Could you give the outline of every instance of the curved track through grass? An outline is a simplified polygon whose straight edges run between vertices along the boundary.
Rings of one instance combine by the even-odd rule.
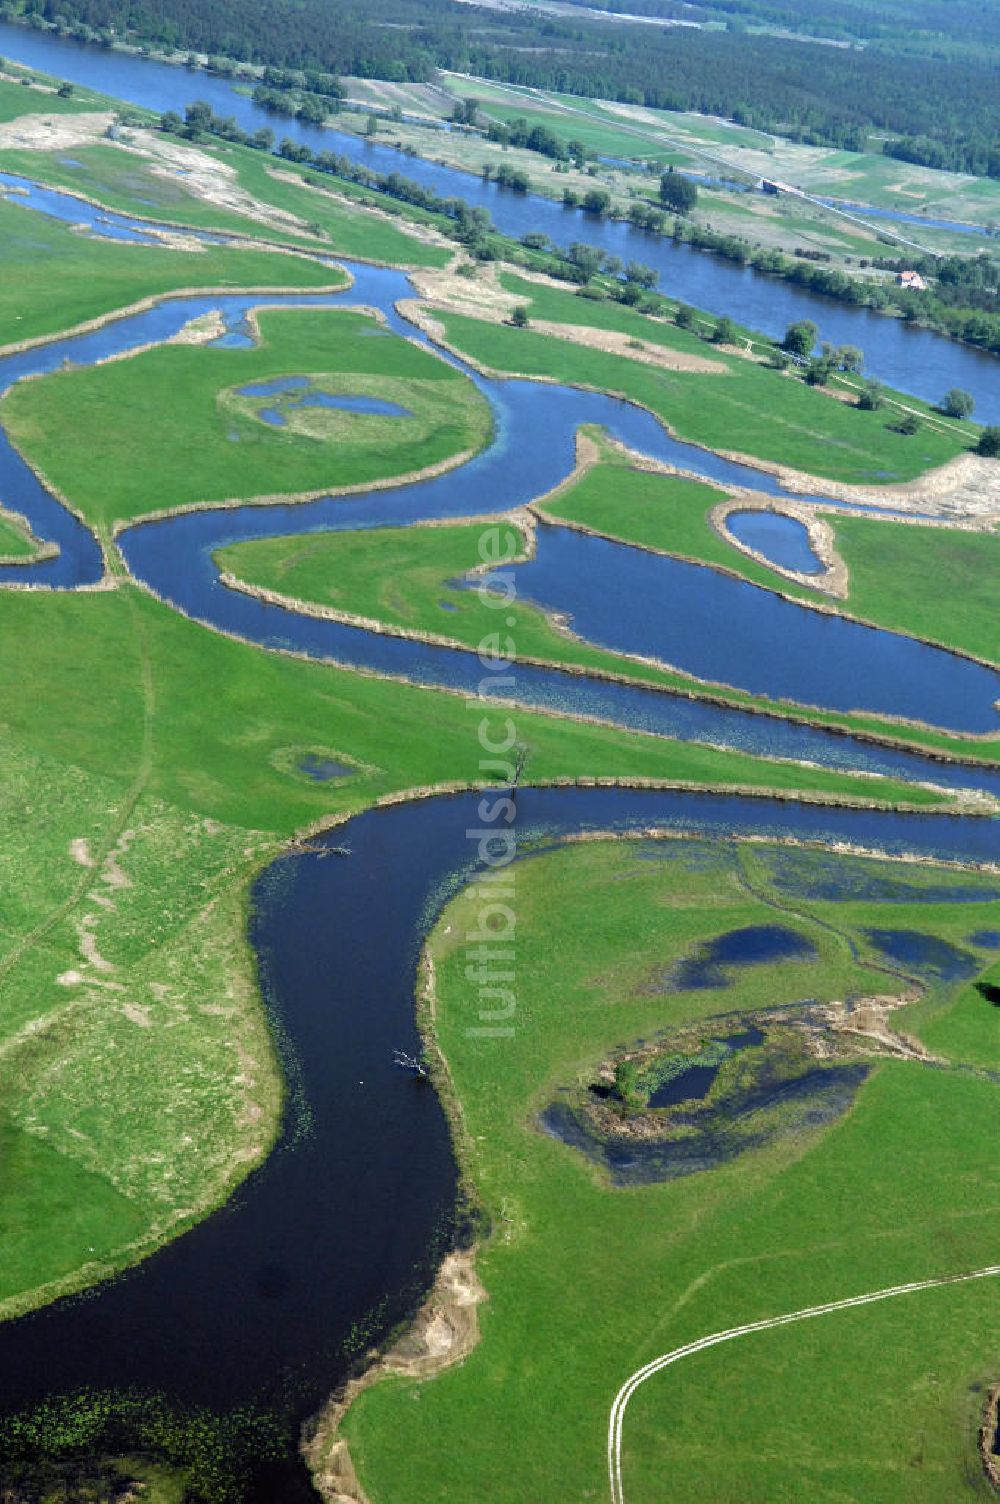
[[[798,1323],[810,1319],[933,1289],[999,1276],[1000,1265],[992,1265],[972,1271],[903,1284],[775,1316],[710,1334],[675,1349],[654,1359],[633,1373],[616,1394],[609,1416],[607,1451],[610,1504],[626,1504],[622,1462],[622,1440],[624,1420],[628,1405],[636,1390],[649,1379],[685,1358],[740,1337]]]

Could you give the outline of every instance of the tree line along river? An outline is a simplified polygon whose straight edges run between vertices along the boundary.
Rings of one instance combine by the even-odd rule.
[[[400,172],[443,197],[458,197],[489,210],[499,230],[515,238],[529,231],[542,231],[561,247],[580,239],[625,259],[639,259],[656,268],[661,289],[670,295],[773,336],[797,319],[812,318],[831,343],[858,345],[866,354],[866,369],[887,384],[935,403],[951,387],[962,387],[975,397],[977,417],[986,422],[1000,422],[1000,367],[990,355],[869,310],[853,308],[619,222],[601,219],[535,195],[517,195],[473,175],[426,161],[343,132],[283,118],[279,132],[316,150],[333,148],[381,173]],[[4,22],[0,27],[0,55],[156,112],[182,111],[196,99],[205,99],[219,115],[232,116],[248,131],[274,126],[274,119],[226,80],[140,56],[96,47]]]

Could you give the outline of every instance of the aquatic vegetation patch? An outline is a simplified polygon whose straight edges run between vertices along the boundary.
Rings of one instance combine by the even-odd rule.
[[[806,936],[784,925],[764,924],[743,927],[717,936],[704,942],[690,955],[680,959],[670,967],[656,972],[650,985],[653,990],[669,992],[722,989],[732,986],[739,968],[765,965],[777,962],[814,960],[818,954],[816,946]]]
[[[371,773],[377,770],[362,764],[340,750],[323,745],[310,744],[280,747],[271,754],[271,765],[279,772],[315,783],[320,783],[351,778],[358,774]]]
[[[814,1005],[804,1005],[768,1015],[731,1015],[713,1020],[712,1031],[686,1029],[665,1035],[601,1064],[595,1079],[579,1088],[562,1090],[540,1115],[541,1128],[580,1151],[605,1170],[615,1185],[643,1184],[701,1172],[716,1167],[745,1152],[827,1123],[847,1110],[869,1070],[868,1046],[827,1030],[825,1017]]]
[[[1000,886],[994,878],[913,865],[895,870],[887,863],[843,853],[830,853],[786,847],[770,849],[759,858],[766,866],[768,880],[780,895],[794,899],[840,903],[899,904],[952,904],[983,903],[1000,899]]]
[[[317,408],[372,417],[414,418],[411,409],[379,395],[366,395],[361,392],[340,393],[324,390],[324,377],[291,376],[238,388],[235,396],[247,399],[278,398],[278,406],[262,406],[252,409],[257,417],[273,426],[303,428],[297,419],[304,409]]]
[[[869,928],[864,933],[873,946],[891,965],[929,980],[947,983],[973,978],[981,968],[982,962],[974,954],[963,950],[938,936],[916,930]]]

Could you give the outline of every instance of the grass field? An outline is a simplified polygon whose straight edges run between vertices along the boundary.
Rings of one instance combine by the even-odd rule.
[[[467,378],[407,340],[385,333],[369,315],[339,310],[270,310],[260,313],[261,343],[253,348],[160,347],[105,366],[56,374],[15,388],[2,406],[3,423],[31,461],[92,520],[104,524],[171,506],[230,499],[318,492],[328,487],[355,486],[424,469],[485,444],[490,431],[489,409]],[[329,393],[373,396],[394,401],[413,415],[403,418],[318,408],[300,409],[280,428],[256,416],[267,402],[239,396],[241,387],[293,375],[315,376],[317,387]]]
[[[217,246],[194,252],[119,243],[76,234],[70,226],[25,209],[13,198],[0,201],[0,345],[47,336],[110,313],[141,299],[188,288],[229,290],[260,287],[314,288],[341,285],[344,276],[338,270],[308,260],[260,250],[236,250]]]
[[[450,1069],[461,1153],[491,1228],[477,1259],[488,1298],[480,1310],[482,1342],[461,1365],[426,1381],[383,1380],[357,1400],[344,1428],[367,1495],[376,1504],[396,1499],[405,1477],[407,1504],[538,1499],[557,1504],[607,1498],[605,1443],[609,1408],[620,1383],[643,1362],[710,1331],[862,1291],[994,1263],[1000,1220],[993,1196],[993,1145],[982,1127],[997,1114],[997,1082],[961,1065],[1000,1048],[1000,1015],[972,987],[927,980],[926,1001],[895,1020],[932,1038],[946,1068],[897,1059],[878,1062],[848,1113],[822,1127],[799,1126],[710,1170],[665,1182],[614,1190],[581,1153],[540,1131],[537,1117],[563,1087],[579,1094],[604,1059],[662,1031],[716,1035],[761,1008],[903,990],[902,980],[869,969],[868,926],[907,927],[964,947],[971,930],[998,922],[997,887],[972,878],[963,902],[951,901],[950,878],[855,861],[839,901],[814,896],[838,869],[827,854],[790,855],[766,846],[597,842],[529,858],[516,867],[516,1010],[510,1038],[476,1038],[468,1026],[478,1000],[462,937],[475,929],[482,897],[468,892],[449,903],[429,942],[437,977],[434,1030]],[[985,1383],[996,1375],[1000,1284],[988,1280],[771,1332],[687,1360],[646,1383],[627,1412],[623,1473],[629,1504],[677,1501],[879,1500],[881,1504],[945,1504],[988,1495],[974,1451]],[[657,982],[675,959],[734,927],[787,924],[815,945],[815,958],[734,968],[723,988],[672,993]],[[823,1047],[841,1047],[821,1029]]]
[[[26,74],[25,81],[5,79],[0,80],[0,125],[29,114],[57,115],[92,110],[100,107],[94,96],[84,93],[61,99],[55,91],[32,86]]]
[[[848,566],[850,577],[848,608],[864,618],[892,628],[933,639],[994,662],[1000,662],[1000,643],[992,613],[993,586],[1000,570],[1000,537],[995,533],[973,534],[916,526],[903,528],[887,523],[840,515],[829,518],[835,530],[837,545]]]
[[[811,193],[936,217],[988,224],[1000,218],[1000,189],[989,179],[919,167],[872,152],[860,153],[800,144],[703,115],[649,109],[532,90],[525,94],[481,81],[451,77],[446,84],[456,97],[476,97],[488,114],[502,120],[522,115],[550,126],[565,139],[576,137],[604,155],[660,159],[660,153],[673,153],[678,164],[696,171],[725,174],[722,165],[701,154],[706,150],[749,178],[769,177],[796,185]]]
[[[11,560],[27,560],[35,554],[36,550],[24,525],[11,515],[6,516],[0,515],[0,558]]]
[[[273,175],[294,170],[246,147],[208,143],[199,147],[191,160],[216,161],[256,203],[296,216],[300,224],[267,224],[247,213],[227,208],[189,188],[181,176],[133,150],[110,144],[75,147],[72,151],[0,150],[0,168],[77,193],[118,211],[171,224],[231,232],[240,236],[401,265],[443,265],[449,252],[407,233],[385,217],[366,214],[337,201],[328,193],[316,193]]]
[[[0,1313],[38,1301],[42,1287],[86,1283],[147,1250],[219,1200],[271,1142],[280,1098],[279,1075],[244,940],[244,896],[249,875],[297,829],[363,807],[391,790],[477,777],[481,749],[462,700],[263,653],[207,632],[126,586],[104,595],[0,595],[0,623],[8,650],[0,667],[5,778],[0,817],[5,834],[0,876],[0,980],[4,995],[0,1079],[4,1103],[0,1220],[6,1229]],[[522,712],[518,731],[529,750],[526,778],[603,774],[901,795],[899,788]],[[299,758],[316,748],[359,767],[354,776],[321,786],[296,771]]]
[[[825,478],[868,486],[910,480],[960,453],[965,446],[958,434],[925,425],[914,438],[891,432],[885,412],[865,413],[795,379],[736,356],[720,356],[729,369],[726,376],[654,370],[619,356],[577,346],[527,330],[489,323],[460,314],[439,312],[449,342],[463,354],[495,372],[544,377],[621,394],[652,410],[680,437],[717,450],[732,451]],[[566,297],[562,322],[582,322],[576,308],[587,300],[550,292],[550,298]]]

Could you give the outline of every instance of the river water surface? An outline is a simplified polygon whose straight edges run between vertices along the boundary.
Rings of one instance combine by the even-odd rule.
[[[820,325],[822,338],[836,344],[854,344],[866,352],[866,370],[894,387],[936,402],[953,385],[968,390],[976,400],[980,420],[1000,423],[1000,368],[992,356],[867,310],[856,309],[614,221],[607,221],[535,195],[520,195],[483,182],[479,177],[404,154],[391,146],[369,142],[350,134],[270,115],[226,80],[151,59],[95,47],[8,23],[0,23],[0,52],[11,59],[155,111],[183,111],[194,99],[206,100],[219,115],[234,117],[248,132],[268,127],[315,150],[335,150],[382,173],[398,171],[444,197],[457,196],[489,210],[498,228],[511,236],[541,230],[562,246],[582,239],[624,259],[642,260],[657,270],[663,292],[771,335],[780,334],[795,319],[812,318]]]
[[[3,1407],[9,1411],[32,1405],[54,1390],[134,1388],[227,1414],[247,1405],[276,1418],[288,1447],[277,1463],[253,1460],[253,1497],[293,1502],[311,1493],[294,1451],[296,1428],[341,1378],[359,1322],[382,1332],[418,1299],[453,1228],[455,1172],[444,1116],[432,1090],[392,1069],[394,1049],[417,1050],[412,993],[419,943],[446,894],[472,871],[468,828],[476,823],[476,798],[435,798],[357,816],[330,839],[351,856],[300,854],[276,861],[256,886],[252,938],[286,1049],[292,1096],[280,1144],[226,1208],[118,1280],[0,1328]],[[417,485],[300,505],[197,512],[127,529],[118,540],[135,577],[197,619],[268,648],[282,647],[473,693],[481,676],[473,655],[371,634],[266,605],[222,586],[211,554],[227,541],[326,528],[374,527],[509,507],[546,491],[572,469],[578,423],[599,422],[632,447],[734,485],[746,474],[763,490],[768,478],[671,439],[648,413],[613,399],[530,382],[490,383],[470,373],[494,409],[494,441],[467,467]],[[558,529],[546,530],[536,563],[522,570],[529,593],[572,612],[587,634],[633,651],[656,651],[710,676],[833,704],[859,682],[870,708],[969,729],[992,729],[991,700],[1000,692],[990,671],[899,637],[810,612],[693,565],[690,580],[669,561]],[[521,838],[547,839],[589,828],[665,826],[715,834],[764,833],[976,861],[996,857],[995,825],[984,819],[817,809],[777,801],[616,790],[522,790],[517,799]],[[683,738],[1000,792],[1000,774],[956,767],[773,718],[519,665],[516,697],[528,704],[585,713]],[[233,341],[245,343],[244,318],[259,297],[227,295],[198,299],[175,298],[88,335],[58,340],[0,361],[0,391],[22,376],[57,369],[68,356],[81,365],[166,337],[209,308],[222,308]],[[1,581],[72,589],[101,579],[101,555],[91,531],[48,495],[0,433],[0,495],[61,551],[43,564],[4,568]],[[346,297],[292,295],[288,304],[374,303],[402,333],[392,303],[410,290],[402,274],[355,267],[356,285]],[[710,593],[715,621],[684,629],[691,602]],[[119,55],[74,51],[89,63],[148,67]],[[0,44],[17,57],[19,40],[52,42],[18,29]],[[717,623],[744,612],[728,650]],[[213,82],[160,67],[176,87]],[[751,649],[755,640],[773,644],[766,663]],[[37,65],[68,72],[51,55]]]

